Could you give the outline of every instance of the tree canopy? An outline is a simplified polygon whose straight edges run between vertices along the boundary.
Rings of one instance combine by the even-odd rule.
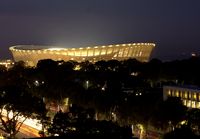
[[[27,118],[40,119],[43,115],[47,114],[46,113],[45,105],[42,100],[36,97],[34,97],[27,93],[22,89],[15,86],[6,86],[0,89],[0,122],[1,124],[0,129],[7,133],[12,137],[16,135],[19,131],[19,130],[23,123]]]

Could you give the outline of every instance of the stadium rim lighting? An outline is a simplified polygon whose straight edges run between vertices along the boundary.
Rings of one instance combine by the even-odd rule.
[[[61,60],[65,61],[74,60],[78,62],[81,62],[87,60],[93,62],[99,61],[102,60],[109,60],[113,59],[120,60],[125,60],[130,58],[134,58],[142,62],[148,62],[149,59],[152,52],[155,47],[155,43],[129,43],[127,44],[117,44],[88,47],[72,48],[64,48],[52,46],[23,45],[19,45],[13,46],[9,48],[13,56],[15,62],[20,61],[25,61],[28,66],[36,66],[38,61],[44,59],[51,59],[56,61]]]

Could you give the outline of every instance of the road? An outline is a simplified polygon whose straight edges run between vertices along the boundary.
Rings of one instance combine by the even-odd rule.
[[[40,137],[38,133],[38,130],[26,125],[22,125],[22,127],[21,127],[19,132],[17,133],[16,137],[19,138],[29,138]],[[0,135],[2,135],[6,136],[6,133],[1,130],[0,131]]]
[[[22,135],[20,136],[25,136],[21,138],[25,138],[36,137],[40,137],[38,133],[40,131],[36,129],[31,127],[24,124],[23,124],[20,129],[20,132],[18,136],[17,134],[17,138],[20,134],[21,132]]]

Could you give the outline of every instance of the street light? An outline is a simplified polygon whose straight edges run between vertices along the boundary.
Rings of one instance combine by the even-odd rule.
[[[89,85],[89,81],[87,79],[86,83],[86,87],[88,90]]]

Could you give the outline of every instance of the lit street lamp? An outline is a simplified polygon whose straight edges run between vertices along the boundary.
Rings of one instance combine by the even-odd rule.
[[[86,87],[88,90],[89,85],[89,81],[87,79],[86,83]]]

